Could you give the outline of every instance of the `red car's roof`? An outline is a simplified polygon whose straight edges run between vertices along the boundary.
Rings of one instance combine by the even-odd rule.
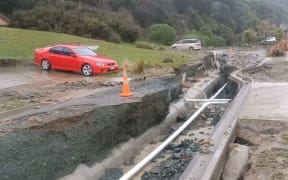
[[[85,46],[73,44],[57,44],[50,47],[52,47],[61,46],[69,48],[73,48],[71,49],[76,48],[88,48]]]

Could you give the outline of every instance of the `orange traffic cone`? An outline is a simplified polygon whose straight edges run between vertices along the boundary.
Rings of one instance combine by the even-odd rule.
[[[232,47],[230,47],[229,52],[229,57],[231,58],[234,54]]]
[[[129,84],[128,83],[128,79],[126,69],[127,68],[123,68],[123,80],[122,93],[119,95],[122,97],[126,97],[133,96],[133,94],[130,90]]]

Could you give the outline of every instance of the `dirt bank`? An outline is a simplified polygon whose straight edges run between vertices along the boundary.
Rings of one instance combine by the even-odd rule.
[[[254,81],[259,82],[287,82],[288,80],[288,62],[286,57],[282,58],[268,58],[264,65],[260,70],[254,72],[246,73],[244,74],[251,77]]]
[[[263,125],[263,121],[258,121],[258,126],[262,125],[261,132],[253,130],[248,127],[242,128],[240,127],[238,131],[238,137],[240,137],[242,141],[242,144],[249,145],[251,150],[248,165],[248,169],[244,176],[243,180],[253,180],[257,179],[266,180],[284,180],[288,179],[288,155],[287,140],[288,130],[287,123],[274,123],[269,126]]]
[[[173,79],[167,80],[148,80],[141,83],[136,83],[132,86],[135,96],[130,98],[120,98],[118,95],[120,91],[120,87],[109,90],[96,93],[85,97],[46,106],[45,108],[27,111],[12,119],[2,120],[0,128],[1,135],[0,140],[0,177],[11,180],[28,179],[54,179],[70,173],[81,163],[89,165],[101,160],[108,154],[110,149],[119,143],[141,134],[148,128],[159,123],[164,119],[168,112],[169,103],[176,98],[181,92],[181,87],[179,83]]]

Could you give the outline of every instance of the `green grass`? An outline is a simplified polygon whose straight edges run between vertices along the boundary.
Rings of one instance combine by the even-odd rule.
[[[105,41],[89,39],[66,34],[46,32],[38,31],[9,28],[0,27],[0,58],[11,58],[23,60],[29,60],[33,59],[35,49],[62,42],[80,42],[86,45],[97,45],[101,47],[97,51],[98,54],[107,56],[116,59],[120,65],[125,61],[138,63],[136,62],[144,61],[144,64],[159,65],[176,67],[183,63],[187,62],[188,58],[184,56],[174,53],[165,51],[151,50],[136,48],[135,44],[130,44],[124,43],[120,44],[110,43]],[[175,60],[173,64],[163,64],[162,61],[165,57],[170,57]]]

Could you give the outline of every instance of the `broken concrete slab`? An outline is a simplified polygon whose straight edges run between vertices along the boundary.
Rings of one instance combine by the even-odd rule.
[[[71,173],[79,164],[84,164],[91,165],[103,159],[109,154],[109,150],[121,142],[140,135],[147,129],[161,122],[167,116],[170,102],[177,98],[181,91],[181,87],[180,83],[173,79],[163,80],[156,79],[134,84],[131,88],[134,92],[136,96],[129,98],[123,98],[119,97],[120,87],[103,92],[99,92],[89,96],[57,104],[58,105],[50,105],[44,108],[29,111],[16,116],[12,119],[8,119],[1,121],[0,128],[1,133],[0,138],[0,177],[11,180],[26,179],[55,179]]]
[[[227,162],[223,171],[222,180],[235,180],[239,179],[243,176],[247,169],[248,160],[249,156],[249,147],[247,146],[236,144],[231,144],[230,146],[230,150]]]

